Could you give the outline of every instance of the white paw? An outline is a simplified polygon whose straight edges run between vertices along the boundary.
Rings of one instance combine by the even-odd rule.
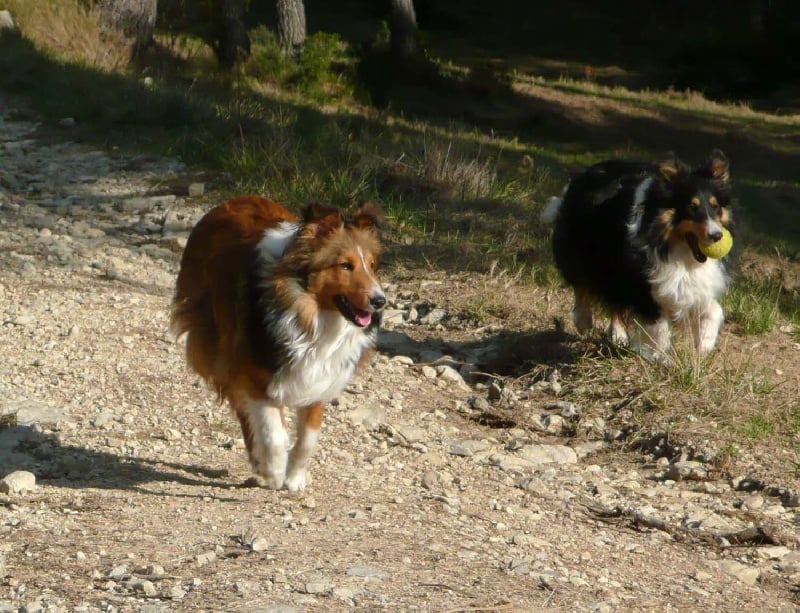
[[[608,329],[608,335],[613,343],[619,345],[627,345],[629,342],[629,337],[624,326],[618,322],[612,321]]]
[[[304,490],[306,486],[307,476],[307,472],[305,469],[291,470],[286,478],[285,483],[286,488],[290,491],[295,492]]]

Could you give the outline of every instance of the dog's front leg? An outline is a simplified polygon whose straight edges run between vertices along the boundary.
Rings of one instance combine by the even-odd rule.
[[[297,413],[297,439],[290,456],[286,479],[286,487],[291,491],[300,491],[305,488],[307,479],[307,468],[312,454],[317,444],[323,416],[324,408],[322,403],[316,403],[300,409]]]
[[[266,399],[258,400],[249,398],[235,408],[241,424],[251,464],[255,472],[264,478],[266,487],[279,490],[284,485],[286,473],[289,438],[286,430],[283,410],[280,405]]]
[[[718,302],[713,301],[703,310],[698,315],[695,319],[693,332],[698,353],[702,355],[707,354],[713,350],[715,346],[718,334],[724,321],[724,314],[721,306]]]

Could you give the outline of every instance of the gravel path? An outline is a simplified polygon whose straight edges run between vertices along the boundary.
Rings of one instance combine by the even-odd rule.
[[[168,307],[181,249],[193,222],[220,199],[213,193],[189,197],[190,171],[177,162],[145,156],[114,155],[71,142],[69,126],[52,127],[44,140],[41,125],[17,119],[0,99],[0,437],[0,526],[0,611],[245,611],[414,610],[524,611],[544,608],[602,611],[633,610],[797,611],[800,570],[798,492],[783,484],[716,477],[699,453],[683,462],[618,452],[604,426],[557,399],[560,383],[555,378],[539,386],[528,425],[488,423],[485,418],[521,394],[464,382],[497,345],[479,329],[462,329],[457,343],[439,323],[445,312],[420,299],[420,287],[442,282],[434,272],[385,273],[390,308],[379,354],[328,413],[306,493],[297,495],[254,488],[236,421],[183,365],[182,348],[168,333]],[[760,526],[760,547],[741,531]]]

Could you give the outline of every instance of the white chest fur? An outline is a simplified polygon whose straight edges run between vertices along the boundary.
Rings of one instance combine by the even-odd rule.
[[[338,396],[352,376],[364,350],[373,342],[369,333],[349,323],[337,312],[321,311],[313,334],[302,333],[292,314],[284,315],[280,323],[282,340],[288,348],[288,360],[276,371],[268,391],[270,396],[282,404],[291,407],[301,407],[317,402],[327,402]]]
[[[699,310],[705,310],[709,304],[717,300],[724,292],[727,286],[727,276],[723,265],[719,260],[709,259],[701,264],[694,259],[688,245],[682,243],[671,253],[666,261],[657,260],[652,269],[650,278],[653,298],[663,310],[665,318],[675,320],[682,319]]]

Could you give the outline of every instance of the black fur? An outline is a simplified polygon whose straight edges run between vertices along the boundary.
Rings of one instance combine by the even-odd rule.
[[[660,307],[653,299],[649,274],[656,259],[666,260],[677,240],[685,240],[677,229],[681,222],[689,221],[699,225],[711,220],[732,229],[727,161],[721,152],[715,151],[704,165],[691,170],[675,159],[659,164],[614,160],[608,160],[592,166],[571,180],[555,220],[553,248],[556,265],[569,285],[585,290],[612,310],[632,310],[647,320],[655,320],[662,315]],[[636,190],[648,179],[652,180],[640,204],[635,204]],[[635,232],[628,226],[640,215]],[[699,263],[706,258],[695,249]],[[700,206],[691,204],[694,198]]]

